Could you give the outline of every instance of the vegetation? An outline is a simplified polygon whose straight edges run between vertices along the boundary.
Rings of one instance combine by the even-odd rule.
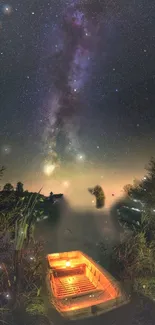
[[[41,293],[42,287],[42,268],[43,242],[42,240],[36,241],[33,235],[34,228],[36,221],[41,219],[45,214],[49,216],[52,212],[51,203],[44,196],[39,193],[34,193],[24,192],[23,185],[21,182],[17,182],[16,191],[10,183],[6,184],[0,194],[0,257],[1,255],[0,265],[0,323],[17,324],[25,320],[26,324],[32,323],[32,318],[37,317],[37,324],[39,324],[39,317],[41,317],[40,324],[47,324],[48,320],[46,316],[45,308]],[[4,169],[0,169],[0,174],[2,178]]]
[[[14,188],[12,184],[10,183],[6,183],[3,188],[3,191],[5,191],[9,192],[14,191]]]
[[[21,193],[23,193],[24,192],[23,185],[21,182],[18,182],[16,188],[16,192]]]
[[[152,157],[149,163],[147,167],[146,165],[146,172],[147,172],[143,179],[140,181],[135,181],[133,185],[128,185],[128,189],[126,192],[129,197],[133,199],[139,200],[142,204],[143,205],[148,208],[151,209],[155,208],[155,159],[153,158]]]
[[[0,194],[0,254],[1,258],[0,265],[0,322],[6,324],[21,324],[24,318],[26,324],[49,324],[42,295],[42,259],[44,243],[42,240],[36,241],[33,234],[36,221],[47,216],[53,215],[54,207],[54,196],[51,191],[49,198],[44,197],[41,193],[32,193],[25,191],[22,183],[18,182],[15,190],[10,183],[6,184]],[[111,257],[111,266],[118,278],[129,284],[132,291],[144,294],[154,300],[155,298],[155,195],[155,160],[152,158],[146,169],[146,176],[140,181],[135,181],[133,185],[129,185],[125,186],[126,202],[130,202],[128,208],[135,204],[139,204],[139,211],[140,219],[138,227],[134,221],[136,220],[136,211],[132,213],[131,222],[126,221],[127,226],[124,231],[128,236],[120,241],[114,248]],[[99,185],[94,188],[89,190],[95,196],[98,207],[104,206],[105,200],[104,192]],[[0,168],[0,178],[3,176],[4,168]],[[124,211],[119,207],[121,219]],[[129,227],[131,231],[128,233]]]
[[[99,209],[103,207],[104,207],[105,203],[105,195],[101,186],[97,185],[93,188],[88,189],[91,194],[95,196],[96,200],[96,208]]]
[[[132,218],[131,223],[127,222],[128,226],[132,231],[131,236],[129,236],[127,240],[123,241],[115,247],[113,255],[113,260],[116,269],[117,265],[117,271],[119,278],[129,282],[133,291],[140,292],[148,296],[154,300],[155,296],[155,226],[155,160],[152,158],[149,164],[146,168],[147,173],[145,177],[140,181],[136,181],[133,185],[127,185],[125,188],[125,192],[128,197],[135,202],[141,205],[140,214],[140,220],[139,227],[135,226],[134,222],[135,218],[132,214]]]

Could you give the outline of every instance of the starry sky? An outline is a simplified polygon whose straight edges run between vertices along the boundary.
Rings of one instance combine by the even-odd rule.
[[[87,191],[88,187],[100,184],[106,192],[107,204],[111,203],[113,192],[116,197],[120,195],[123,185],[144,174],[144,168],[150,157],[155,155],[154,141],[155,137],[155,60],[155,3],[151,0],[149,2],[128,0],[109,1],[91,0],[54,0],[34,1],[5,0],[0,2],[0,164],[5,166],[6,170],[3,181],[9,181],[14,184],[19,180],[25,183],[25,188],[37,192],[43,185],[43,193],[47,194],[51,191],[64,193],[74,205],[92,206],[92,198]]]

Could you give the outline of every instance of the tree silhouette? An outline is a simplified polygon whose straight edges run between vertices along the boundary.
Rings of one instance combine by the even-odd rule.
[[[151,158],[150,162],[149,163],[146,167],[146,176],[140,181],[135,181],[133,185],[126,191],[130,198],[133,199],[140,201],[145,207],[146,208],[151,209],[149,208],[155,209],[155,158]]]
[[[96,208],[99,209],[103,207],[104,207],[105,203],[105,195],[101,186],[97,185],[93,188],[90,188],[88,189],[90,193],[96,197]]]
[[[147,296],[154,300],[154,292],[155,284],[154,286],[155,263],[155,159],[152,157],[146,169],[146,175],[139,181],[135,180],[132,186],[125,186],[125,188],[128,199],[119,209],[119,220],[125,222],[125,228],[130,228],[130,232],[124,230],[124,237],[119,244],[114,247],[113,252],[114,255],[112,259],[113,267],[118,268],[118,271],[120,279],[129,279],[134,292],[137,292]],[[139,218],[138,225],[134,222]]]
[[[4,166],[0,167],[0,179],[1,179],[5,170]]]
[[[126,195],[130,195],[130,191],[132,190],[132,185],[130,184],[126,184],[123,188],[123,190]]]
[[[10,183],[6,183],[3,188],[3,191],[8,191],[9,192],[14,191],[14,188],[12,184]]]
[[[23,187],[23,183],[19,182],[18,182],[16,186],[16,192],[21,193],[25,192],[24,191]]]
[[[54,203],[54,195],[52,191],[51,191],[49,196],[49,200],[53,203]]]
[[[126,195],[129,200],[124,204],[122,204],[119,208],[118,218],[121,224],[128,228],[132,229],[132,231],[134,227],[135,232],[141,232],[145,233],[146,238],[149,242],[153,237],[155,240],[155,159],[151,158],[150,162],[146,167],[146,175],[139,181],[134,181],[132,185],[127,185],[124,187]]]

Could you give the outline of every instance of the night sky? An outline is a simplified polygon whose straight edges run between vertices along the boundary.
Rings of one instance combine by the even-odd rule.
[[[42,1],[38,0],[12,1],[0,1],[0,155],[0,164],[5,166],[6,170],[3,181],[11,181],[14,185],[18,180],[23,181],[26,189],[37,191],[43,186],[43,193],[47,194],[51,191],[65,193],[73,205],[92,206],[92,198],[87,191],[88,186],[102,185],[107,195],[107,202],[111,202],[113,192],[116,197],[120,195],[123,185],[144,174],[144,168],[151,156],[155,156],[155,4],[153,0],[147,1],[120,0],[116,1],[90,0],[60,0]]]

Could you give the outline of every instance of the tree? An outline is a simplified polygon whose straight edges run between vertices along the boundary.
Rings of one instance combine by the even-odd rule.
[[[0,166],[0,181],[2,177],[5,169],[3,165],[1,168]]]
[[[126,184],[123,188],[124,193],[128,196],[130,195],[130,191],[132,190],[132,185],[130,184]]]
[[[146,175],[142,180],[138,181],[136,180],[133,185],[134,186],[130,186],[126,185],[125,188],[126,192],[129,196],[131,199],[135,199],[142,202],[141,203],[148,209],[149,208],[155,209],[155,158],[151,158],[150,162],[149,163],[146,167]]]
[[[12,184],[10,183],[6,183],[3,188],[3,191],[5,191],[9,192],[14,191],[14,188]]]
[[[146,232],[146,226],[147,228],[147,237],[152,237],[153,233],[155,230],[155,159],[153,158],[152,157],[149,163],[146,167],[146,175],[140,180],[135,180],[132,186],[128,184],[124,186],[124,190],[128,199],[128,203],[123,206],[125,207],[119,208],[120,221],[122,219],[123,222],[123,211],[126,211],[121,208],[127,209],[126,210],[127,215],[132,215],[128,223],[127,219],[126,222],[127,227],[132,228],[137,218],[137,214],[139,213],[140,217],[140,227],[138,226],[137,230],[144,229],[145,227],[145,234]]]
[[[95,186],[94,190],[94,194],[96,198],[96,208],[98,209],[104,207],[105,203],[105,196],[103,190],[101,186],[97,185],[98,186]]]
[[[19,182],[18,182],[16,186],[16,192],[21,193],[25,192],[24,191],[23,187],[23,183]]]
[[[101,186],[97,185],[93,188],[90,188],[88,189],[90,193],[96,197],[96,208],[99,209],[103,207],[104,207],[105,203],[105,195]]]
[[[128,239],[120,243],[114,250],[114,254],[115,256],[113,260],[115,267],[119,269],[119,275],[121,279],[130,279],[133,290],[141,293],[155,300],[155,283],[154,279],[155,269],[155,159],[152,157],[146,169],[147,172],[145,177],[141,180],[136,182],[130,187],[127,185],[125,189],[134,207],[134,204],[140,205],[139,209],[132,207],[130,210],[130,206],[123,206],[131,213],[136,214],[138,210],[140,214],[140,220],[138,228],[134,226],[135,216],[131,217],[130,222],[132,225],[132,231]],[[119,209],[120,214],[120,218],[124,219],[123,218],[123,213],[121,209]],[[126,219],[126,223],[129,225],[127,218]]]

